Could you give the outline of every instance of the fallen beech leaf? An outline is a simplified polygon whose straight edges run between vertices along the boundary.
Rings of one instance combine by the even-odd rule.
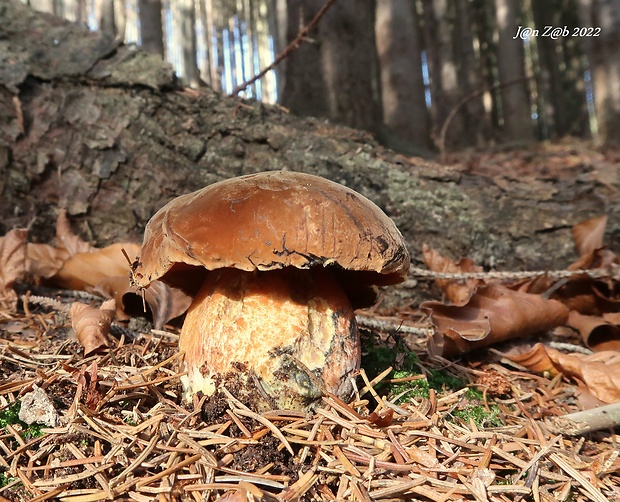
[[[47,279],[52,277],[61,267],[67,256],[61,256],[57,247],[48,244],[32,243],[27,243],[27,267],[29,275],[35,280],[42,279]]]
[[[437,251],[431,249],[424,243],[422,250],[425,263],[430,270],[436,272],[441,272],[456,273],[463,272],[467,273],[472,272],[481,272],[483,269],[475,264],[472,260],[465,258],[456,263],[452,260],[439,254]],[[483,281],[476,279],[457,280],[453,279],[434,279],[437,285],[445,295],[450,303],[457,305],[462,305],[467,302],[477,287]]]
[[[505,285],[514,290],[526,293],[535,294],[543,294],[556,282],[545,273],[530,279],[525,279]]]
[[[608,312],[616,312],[620,311],[620,281],[608,281],[601,280],[594,282],[592,289],[596,304],[603,313]]]
[[[89,291],[105,278],[108,277],[129,275],[129,265],[120,249],[125,249],[130,256],[137,255],[140,249],[140,245],[133,243],[116,243],[101,249],[95,249],[90,252],[82,252],[69,257],[58,271],[50,280],[56,285],[68,289]]]
[[[520,354],[503,354],[507,358],[537,372],[548,372],[552,374],[561,373],[568,377],[573,377],[582,382],[594,396],[606,403],[610,403],[620,401],[620,353],[616,351],[603,351],[588,355],[584,354],[566,354],[538,343],[530,351]]]
[[[57,249],[67,257],[80,253],[89,252],[97,249],[89,243],[84,241],[74,233],[67,217],[65,209],[61,209],[57,218],[56,227],[56,231]]]
[[[28,272],[34,280],[51,278],[60,270],[65,262],[72,256],[79,253],[87,253],[96,249],[90,244],[81,240],[72,230],[66,215],[66,210],[62,209],[59,212],[56,223],[56,245],[54,246],[48,244],[30,243],[27,244],[27,264]]]
[[[115,301],[112,299],[104,302],[99,309],[79,302],[74,302],[71,307],[70,314],[73,329],[75,330],[79,342],[84,348],[84,356],[86,357],[100,350],[108,347],[108,336],[111,323],[113,321],[115,312]]]
[[[603,319],[604,317],[605,321],[610,322],[610,323],[620,325],[620,312],[615,312],[611,313],[607,313],[603,314]]]
[[[98,390],[99,384],[98,365],[96,360],[92,362],[89,372],[87,372],[87,366],[83,364],[80,369],[74,368],[71,372],[73,376],[78,384],[74,404],[77,404],[86,390],[86,395],[84,399],[84,403],[87,408],[94,410],[101,399],[101,395]],[[70,410],[67,414],[71,414]]]
[[[101,395],[98,389],[99,385],[98,384],[99,379],[98,370],[98,365],[96,360],[92,362],[88,380],[87,391],[85,402],[86,407],[94,410],[100,401],[101,399]]]
[[[135,287],[131,286],[130,279],[128,276],[114,276],[104,278],[94,287],[92,292],[106,298],[111,298],[115,300],[116,310],[116,320],[125,320],[129,319],[134,311],[133,306],[139,301],[134,302],[125,299],[132,295],[139,296]],[[140,307],[139,313],[143,310],[141,298],[139,300]]]
[[[584,275],[578,275],[570,278],[552,297],[565,304],[570,309],[585,315],[601,315],[606,312],[620,310],[620,283],[605,278],[597,279]],[[599,248],[582,256],[574,263],[568,266],[568,270],[591,269],[611,269],[620,265],[620,257],[608,249],[604,248]]]
[[[597,249],[603,247],[603,238],[608,217],[606,215],[594,218],[593,218],[574,225],[572,229],[575,246],[579,256],[583,256],[593,252]]]
[[[191,304],[192,298],[180,289],[171,287],[160,281],[153,281],[144,292],[145,300],[150,308],[155,329],[161,329],[168,321],[185,313]],[[105,277],[96,286],[94,291],[106,297],[111,297],[116,300],[117,310],[121,310],[122,315],[130,314],[132,305],[138,304],[142,311],[142,300],[141,293],[131,284],[128,276],[120,277]]]
[[[188,295],[178,288],[173,288],[160,281],[153,281],[145,291],[145,299],[151,309],[153,316],[153,322],[156,329],[161,329],[166,322],[185,313],[189,307],[192,301],[192,297]]]
[[[602,317],[583,315],[575,311],[571,311],[568,320],[568,325],[579,331],[583,341],[590,348],[595,351],[611,350],[620,351],[620,326]]]
[[[558,374],[559,372],[554,366],[552,361],[548,354],[544,345],[539,342],[528,350],[522,351],[521,350],[502,353],[501,354],[508,359],[532,371],[539,373],[549,373],[554,376]]]
[[[600,301],[595,295],[593,290],[596,280],[586,276],[574,277],[567,281],[565,285],[555,292],[551,297],[566,305],[570,309],[585,315],[601,315],[602,311],[599,305]]]
[[[4,236],[0,238],[0,262],[2,265],[0,268],[0,306],[12,309],[16,306],[17,300],[17,296],[15,292],[12,288],[15,281],[23,277],[26,273],[26,240],[28,231],[25,229],[13,229]]]
[[[420,306],[429,313],[431,322],[435,329],[428,346],[431,355],[449,356],[515,338],[527,337],[533,334],[543,332],[565,323],[568,317],[568,309],[560,302],[545,299],[540,296],[511,290],[499,284],[492,283],[479,288],[465,305],[461,306],[446,305],[439,302],[425,302]]]
[[[102,249],[98,249],[83,241],[72,231],[65,211],[61,210],[57,219],[56,228],[56,246],[28,243],[27,248],[27,267],[30,274],[34,279],[46,279],[49,284],[68,289],[89,291],[105,277],[129,275],[129,265],[121,250],[125,249],[130,257],[138,254],[140,246],[134,243],[116,243]]]
[[[605,247],[601,247],[585,254],[580,256],[576,261],[567,267],[568,270],[591,269],[601,268],[604,269],[610,268],[615,264],[620,264],[620,261],[617,255],[612,251]]]

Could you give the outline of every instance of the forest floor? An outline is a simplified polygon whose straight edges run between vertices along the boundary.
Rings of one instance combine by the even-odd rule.
[[[14,286],[20,301],[0,310],[0,502],[57,500],[79,502],[102,500],[168,501],[185,500],[267,501],[324,500],[519,501],[620,501],[620,437],[610,428],[579,435],[564,434],[555,419],[583,409],[584,382],[559,373],[536,372],[507,358],[494,346],[451,357],[429,356],[427,337],[416,333],[429,327],[428,311],[420,309],[419,300],[441,299],[443,293],[429,282],[420,282],[422,294],[404,304],[359,312],[364,357],[353,400],[347,403],[328,395],[313,412],[280,410],[258,413],[234,396],[234,389],[223,388],[213,397],[182,401],[177,326],[170,324],[155,330],[147,319],[139,317],[112,323],[108,347],[85,357],[83,342],[73,331],[70,307],[75,300],[99,306],[102,300],[86,292],[44,287],[21,281]],[[617,167],[620,151],[599,152],[563,145],[542,152],[461,153],[457,160],[468,169],[490,176],[578,176],[585,157],[588,165],[605,165],[601,172]],[[576,330],[563,325],[534,340],[588,351]],[[620,288],[617,279],[607,283],[617,313]]]

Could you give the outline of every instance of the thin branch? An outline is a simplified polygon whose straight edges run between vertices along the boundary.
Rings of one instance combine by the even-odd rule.
[[[323,7],[319,10],[310,23],[301,29],[293,41],[275,57],[274,61],[249,80],[235,87],[229,96],[234,96],[251,85],[264,76],[273,69],[292,52],[298,48],[307,36],[310,31],[315,27],[326,12],[337,0],[327,0]]]
[[[534,77],[522,77],[514,79],[500,82],[491,86],[485,86],[479,89],[473,91],[465,95],[452,109],[446,118],[443,123],[436,141],[436,145],[440,153],[440,156],[443,157],[445,153],[445,143],[447,131],[452,121],[462,107],[470,101],[488,92],[520,83],[526,81],[530,80]]]
[[[544,270],[522,271],[499,271],[477,272],[442,272],[413,267],[409,271],[409,276],[419,279],[442,279],[461,280],[474,279],[485,280],[489,279],[510,280],[516,280],[532,278],[544,275],[556,279],[569,278],[580,275],[586,275],[591,278],[597,279],[604,278],[610,278],[617,281],[620,276],[620,267],[614,264],[608,267],[589,269],[563,270]]]

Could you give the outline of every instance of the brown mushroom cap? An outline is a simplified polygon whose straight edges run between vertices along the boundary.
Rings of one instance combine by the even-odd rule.
[[[140,256],[134,271],[134,279],[137,287],[145,287],[153,280],[160,279],[188,290],[197,290],[204,277],[194,267],[210,270],[228,267],[249,271],[265,271],[290,267],[305,269],[321,265],[353,276],[356,286],[395,284],[403,281],[409,268],[410,258],[403,237],[393,222],[372,202],[349,188],[317,176],[293,172],[275,171],[243,176],[222,181],[195,192],[174,199],[156,213],[147,225]]]

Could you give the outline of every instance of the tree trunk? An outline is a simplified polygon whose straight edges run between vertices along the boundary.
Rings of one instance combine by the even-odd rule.
[[[31,238],[46,241],[53,237],[57,209],[64,206],[80,234],[100,244],[129,239],[140,241],[146,221],[168,200],[224,178],[266,170],[285,169],[317,174],[347,185],[379,204],[394,220],[408,241],[415,263],[420,264],[422,242],[454,257],[467,256],[484,265],[494,264],[502,268],[560,268],[573,260],[571,224],[606,211],[609,216],[608,246],[620,246],[620,201],[617,196],[618,172],[585,173],[554,181],[547,178],[533,178],[524,183],[513,178],[497,184],[492,177],[479,177],[462,170],[405,158],[377,145],[367,133],[330,125],[318,119],[300,119],[276,107],[223,96],[206,87],[194,92],[179,87],[169,66],[159,58],[120,44],[112,38],[35,12],[16,2],[0,0],[0,49],[11,65],[0,66],[0,234],[16,226],[31,227]]]
[[[162,5],[161,0],[139,0],[139,14],[140,24],[141,46],[147,53],[158,55],[163,58],[164,54],[164,36],[162,22]]]
[[[474,48],[473,15],[471,2],[464,0],[458,0],[454,2],[455,12],[455,25],[454,40],[456,51],[458,82],[461,95],[468,98],[467,103],[461,107],[460,113],[463,123],[463,137],[461,144],[480,147],[487,144],[491,134],[490,116],[485,109],[482,96],[470,97],[475,93],[479,93],[484,86],[481,57],[477,56]],[[476,45],[480,47],[480,42]]]
[[[175,45],[179,48],[180,68],[179,73],[186,85],[195,88],[199,86],[200,78],[196,56],[196,48],[197,46],[195,24],[196,24],[196,16],[193,0],[177,0],[171,3]]]
[[[354,2],[346,1],[333,4],[310,35],[312,41],[304,43],[287,58],[286,80],[281,103],[297,115],[329,118],[338,123],[369,131],[378,131],[382,122],[378,93],[378,78],[376,54],[374,39],[374,3],[370,0],[358,0]],[[289,0],[287,4],[288,14],[288,40],[293,41],[300,28],[308,24],[323,5],[324,0]]]
[[[558,38],[538,36],[533,41],[537,46],[540,63],[534,73],[541,98],[540,102],[544,109],[539,109],[539,122],[543,122],[544,139],[561,137],[569,134],[582,136],[587,135],[587,127],[581,128],[580,123],[588,123],[583,119],[587,116],[583,89],[579,90],[578,86],[583,83],[583,71],[579,56],[580,52],[577,46],[580,41],[575,37],[565,36]],[[571,30],[579,25],[577,14],[571,10],[572,5],[562,0],[553,0],[542,2],[532,2],[532,9],[536,28],[542,34],[546,26],[566,26]]]
[[[393,133],[417,147],[430,148],[430,126],[425,96],[418,25],[414,15],[412,2],[408,0],[377,0],[376,42],[381,72],[381,89],[385,125],[390,128]]]
[[[494,38],[495,27],[494,12],[488,2],[474,2],[469,4],[473,14],[479,48],[479,57],[481,65],[481,69],[480,76],[484,85],[488,90],[483,96],[483,102],[486,114],[490,123],[491,129],[487,139],[498,140],[497,132],[500,126],[500,119],[499,114],[501,99],[499,89],[494,87],[497,83],[496,73],[497,63],[497,47]]]
[[[589,50],[589,69],[593,84],[595,109],[598,123],[598,136],[601,142],[617,142],[620,138],[620,9],[615,1],[609,0],[582,0],[580,10],[582,21],[586,27],[600,28],[600,35],[585,40]]]
[[[525,75],[523,51],[523,41],[519,38],[514,39],[518,25],[520,25],[517,6],[517,0],[496,0],[496,14],[498,34],[498,71],[501,88],[501,95],[504,141],[529,141],[534,140],[529,97]]]
[[[120,32],[124,37],[124,28],[122,33],[117,25],[115,11],[115,2],[112,0],[95,0],[95,9],[98,27],[99,30],[106,33],[114,35]]]
[[[29,0],[28,4],[34,9],[39,10],[37,11],[53,14],[55,13],[54,8],[54,0]]]
[[[270,31],[273,37],[274,51],[276,55],[282,52],[287,45],[287,4],[286,0],[271,0],[269,14],[271,21],[271,26]],[[281,98],[285,83],[286,66],[287,62],[285,58],[275,69],[277,84],[277,91],[278,101]]]
[[[423,4],[425,24],[425,42],[428,58],[428,64],[430,77],[432,106],[431,111],[433,119],[433,135],[435,143],[441,148],[448,147],[466,146],[467,141],[463,141],[464,124],[462,114],[457,114],[452,118],[444,143],[441,142],[440,132],[446,120],[457,103],[463,96],[458,79],[458,65],[455,56],[453,32],[455,24],[454,13],[455,4],[444,0],[435,1],[431,0],[424,0]]]

